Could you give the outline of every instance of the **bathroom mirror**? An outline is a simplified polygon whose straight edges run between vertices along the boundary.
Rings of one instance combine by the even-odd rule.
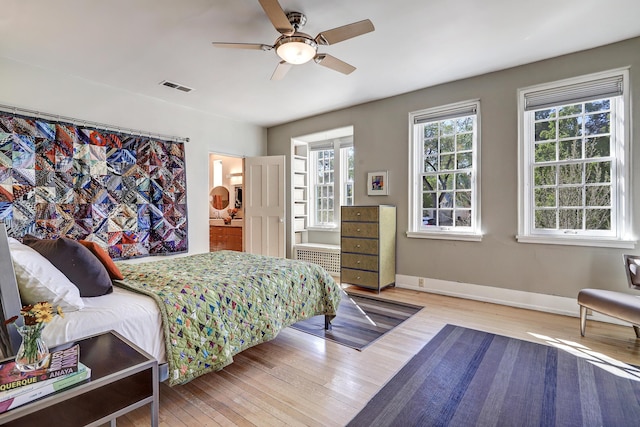
[[[210,193],[210,201],[211,205],[214,209],[219,210],[226,209],[229,204],[229,191],[226,187],[222,186],[217,186],[212,189]]]

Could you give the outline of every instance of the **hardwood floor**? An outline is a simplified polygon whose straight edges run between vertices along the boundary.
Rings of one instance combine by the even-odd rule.
[[[160,385],[160,426],[282,426],[342,426],[349,422],[382,386],[447,323],[546,344],[548,340],[560,340],[565,345],[586,348],[626,363],[640,365],[640,339],[636,340],[633,328],[597,322],[588,322],[586,338],[581,338],[579,331],[579,319],[575,318],[401,289],[390,288],[382,292],[379,297],[426,306],[420,312],[361,352],[288,328],[281,332],[275,340],[251,348],[234,358],[235,362],[221,371],[203,376],[183,386],[170,387],[164,384]],[[145,406],[117,420],[119,426],[150,425],[149,410]],[[369,295],[376,294],[357,288],[349,290]]]

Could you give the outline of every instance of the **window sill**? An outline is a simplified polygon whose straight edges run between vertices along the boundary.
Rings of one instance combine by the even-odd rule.
[[[463,233],[447,232],[427,232],[407,231],[406,233],[407,237],[412,238],[421,238],[425,239],[446,240],[470,241],[474,241],[481,242],[483,235],[481,234]]]
[[[307,231],[320,232],[340,232],[340,227],[327,227],[309,226],[311,227],[307,227]]]
[[[634,249],[637,242],[636,240],[628,240],[608,239],[589,237],[579,237],[575,236],[567,237],[537,236],[525,235],[516,235],[516,240],[520,243],[547,244],[564,245],[581,246],[600,247],[626,249]]]

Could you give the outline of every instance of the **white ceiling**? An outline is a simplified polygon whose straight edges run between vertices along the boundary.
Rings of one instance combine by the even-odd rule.
[[[279,35],[255,0],[0,0],[0,56],[217,115],[268,127],[301,118],[438,84],[640,36],[640,0],[280,0],[284,11],[296,10],[307,14],[308,22],[303,31],[314,37],[318,32],[369,18],[376,28],[375,32],[319,49],[357,67],[351,75],[344,75],[311,62],[294,67],[282,81],[271,81],[270,77],[279,60],[274,52],[212,48],[211,41],[273,44]],[[164,79],[196,89],[185,93],[159,85]]]

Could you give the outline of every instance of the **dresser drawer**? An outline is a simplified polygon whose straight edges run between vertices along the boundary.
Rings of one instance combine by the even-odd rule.
[[[343,207],[342,212],[341,210],[342,221],[366,221],[377,222],[379,217],[379,208],[373,206],[369,207],[363,206],[356,207]]]
[[[346,268],[341,268],[341,281],[345,283],[370,287],[374,288],[378,288],[378,272],[370,272],[366,271],[354,270]]]
[[[378,262],[379,262],[378,256],[374,255],[352,254],[343,253],[341,260],[342,267],[357,269],[374,271],[378,271],[379,266]]]
[[[357,237],[378,238],[379,231],[379,227],[377,223],[355,222],[343,222],[341,225],[341,234],[344,236]]]
[[[363,254],[378,255],[378,240],[374,239],[367,239],[347,238],[343,237],[341,240],[341,250],[343,253],[346,252],[358,253]]]

